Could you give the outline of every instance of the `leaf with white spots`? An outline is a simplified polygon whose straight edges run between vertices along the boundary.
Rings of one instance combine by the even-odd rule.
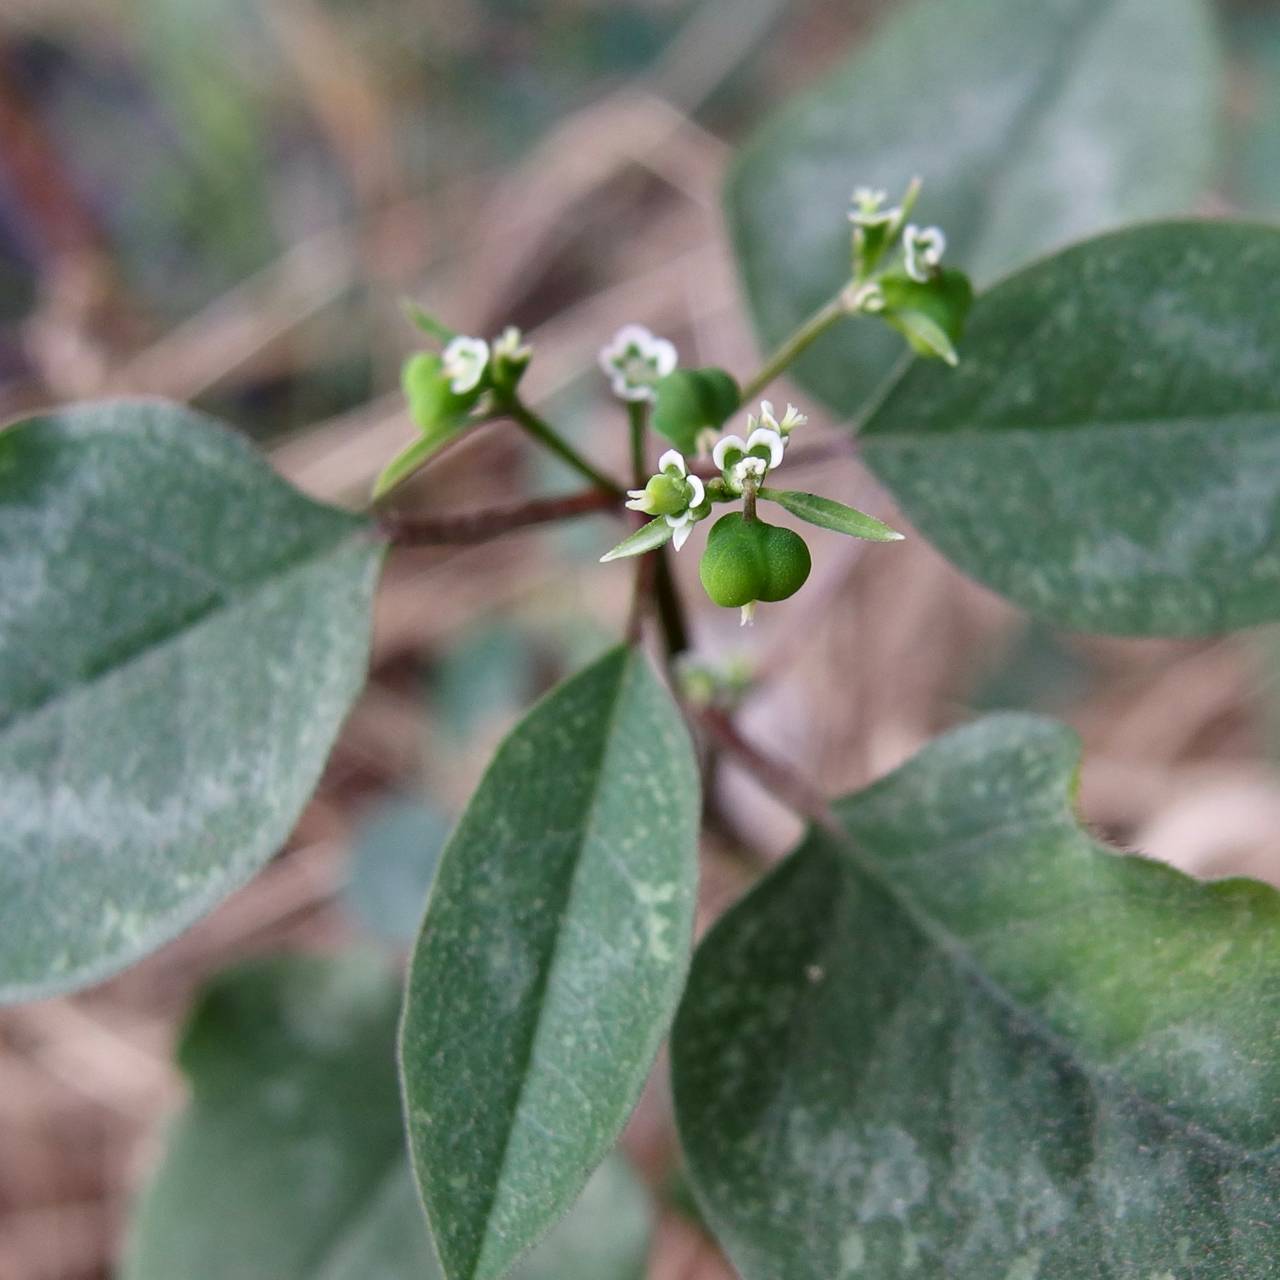
[[[1033,612],[1061,625],[1110,633],[1170,635],[1222,632],[1280,618],[1280,314],[1273,282],[1280,279],[1280,231],[1229,223],[1180,222],[1147,226],[1089,241],[1017,274],[981,298],[975,307],[957,371],[920,361],[906,371],[863,427],[864,456],[923,534],[965,571]]]
[[[168,1133],[165,1153],[140,1201],[125,1250],[122,1280],[441,1280],[407,1160],[394,1055],[401,986],[387,966],[366,954],[329,957],[282,956],[241,966],[216,977],[203,991],[178,1054],[192,1086],[192,1100]],[[523,1264],[519,1280],[638,1280],[650,1232],[647,1198],[623,1159],[613,1156],[602,1165],[565,1221]]]
[[[309,500],[278,478],[244,440],[200,415],[161,402],[113,402],[43,414],[0,431],[0,1001],[72,990],[118,970],[172,937],[244,881],[279,848],[311,794],[338,729],[366,676],[372,596],[384,550],[367,522]]]
[[[1013,715],[991,718],[943,737],[897,773],[836,807],[845,835],[816,833],[713,929],[698,951],[671,1043],[678,1117],[693,1180],[707,1216],[746,1280],[1156,1280],[1269,1280],[1280,1248],[1280,893],[1244,879],[1201,884],[1162,864],[1116,853],[1090,840],[1072,811],[1079,743],[1053,721]]]
[[[745,147],[731,175],[725,202],[741,274],[761,337],[772,347],[836,292],[850,272],[850,227],[844,215],[855,184],[885,189],[896,200],[916,175],[925,182],[915,221],[941,224],[947,235],[946,259],[984,283],[1050,249],[1127,222],[1191,212],[1213,179],[1221,60],[1205,0],[916,0],[893,11],[849,61],[774,116]],[[812,347],[794,367],[799,381],[837,410],[851,412],[864,404],[905,349],[903,340],[875,319],[846,320]]]
[[[591,1170],[615,1141],[644,1083],[678,1000],[688,962],[695,897],[699,790],[696,763],[680,713],[642,655],[621,647],[556,689],[528,714],[501,746],[442,857],[410,971],[400,1052],[410,1147],[431,1228],[449,1280],[490,1280],[501,1275],[567,1211]]]

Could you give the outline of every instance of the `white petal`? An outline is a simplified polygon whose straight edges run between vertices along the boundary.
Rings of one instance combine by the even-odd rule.
[[[712,452],[713,465],[723,470],[725,466],[725,454],[731,448],[746,452],[746,443],[742,438],[736,435],[730,435],[719,438]]]
[[[748,451],[759,445],[766,445],[770,451],[769,468],[777,468],[782,462],[784,450],[784,443],[783,438],[779,432],[769,428],[761,427],[752,433],[746,442]]]
[[[687,468],[684,457],[677,449],[670,449],[663,453],[658,460],[658,472],[666,472],[668,468],[675,467],[681,476],[687,475]]]
[[[705,489],[701,478],[695,475],[688,476],[688,483],[692,492],[690,497],[689,504],[690,508],[696,507],[702,505],[705,499]]]
[[[771,401],[766,400],[762,400],[760,404],[761,412],[761,420],[775,421],[775,415],[773,406]]]
[[[678,529],[684,526],[692,523],[692,517],[690,512],[687,510],[674,515],[668,515],[664,517],[667,524],[674,529]]]
[[[672,539],[674,550],[678,552],[683,546],[688,539],[692,532],[693,526],[692,521],[677,528],[674,533]]]
[[[678,354],[676,348],[668,339],[654,338],[650,334],[651,342],[646,354],[654,362],[658,376],[664,377],[675,369],[678,361]]]

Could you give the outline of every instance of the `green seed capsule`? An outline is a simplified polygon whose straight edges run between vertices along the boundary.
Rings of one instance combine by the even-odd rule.
[[[711,529],[700,566],[700,577],[705,590],[713,602],[724,607],[743,607],[758,601],[775,602],[788,598],[804,584],[812,567],[809,552],[804,540],[793,531],[770,525],[759,519],[747,520],[743,514],[735,512],[721,517]]]

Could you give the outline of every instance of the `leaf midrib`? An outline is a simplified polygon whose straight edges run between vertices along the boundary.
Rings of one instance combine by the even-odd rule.
[[[181,643],[214,619],[226,614],[234,615],[302,572],[334,557],[349,546],[365,539],[372,550],[378,545],[370,527],[359,527],[340,530],[332,539],[318,544],[309,544],[305,554],[274,564],[268,572],[217,596],[182,619],[181,623],[147,639],[106,666],[79,679],[71,679],[33,702],[18,706],[9,716],[0,719],[0,740],[17,730],[27,722],[37,719],[65,700],[88,694],[97,686],[146,661],[156,652]]]
[[[1266,1163],[1280,1148],[1280,1139],[1251,1150],[1196,1121],[1188,1119],[1139,1091],[1120,1073],[1082,1059],[1074,1043],[1048,1024],[1034,1008],[1021,1002],[981,965],[967,944],[921,906],[842,823],[842,831],[817,833],[818,838],[832,840],[859,872],[885,893],[930,945],[936,948],[996,1003],[1022,1021],[1032,1033],[1071,1064],[1102,1093],[1111,1089],[1193,1141],[1199,1141],[1241,1163]],[[1030,831],[1030,824],[1025,821],[1006,825],[1017,831]],[[1063,818],[1075,822],[1069,804],[1063,804]],[[854,806],[860,797],[852,796],[845,803]]]
[[[558,970],[562,940],[567,930],[557,927],[549,958],[536,990],[538,1010],[522,1066],[520,1087],[510,1112],[497,1171],[484,1213],[480,1246],[467,1272],[469,1280],[479,1276],[492,1239],[490,1227],[506,1177],[513,1135],[523,1107],[530,1077],[529,1067],[536,1058],[544,1024],[545,994],[552,986],[552,980]],[[568,918],[582,864],[582,852],[588,843],[596,821],[605,764],[613,748],[617,724],[636,662],[641,660],[632,652],[628,652],[620,665],[612,702],[605,720],[599,760],[588,790],[589,800],[584,808],[585,818],[574,830],[577,840],[571,873],[559,915],[561,921]]]

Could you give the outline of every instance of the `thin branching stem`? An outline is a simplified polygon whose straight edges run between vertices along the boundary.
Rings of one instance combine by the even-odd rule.
[[[394,546],[458,545],[480,543],[505,533],[536,525],[561,521],[603,511],[618,510],[616,495],[602,488],[592,488],[578,493],[557,497],[531,500],[512,505],[450,515],[420,516],[388,514],[381,518],[380,527]]]
[[[623,488],[618,482],[598,469],[581,454],[548,423],[516,396],[500,405],[500,411],[508,416],[528,433],[581,475],[599,488],[617,497],[622,496]]]

